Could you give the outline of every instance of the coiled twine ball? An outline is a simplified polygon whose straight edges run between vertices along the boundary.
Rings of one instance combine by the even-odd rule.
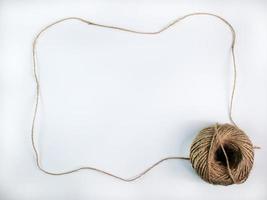
[[[222,185],[239,184],[244,182],[248,177],[253,165],[254,155],[254,149],[252,143],[246,134],[236,126],[228,124],[216,124],[216,125],[202,129],[196,137],[191,146],[190,153],[190,159],[193,167],[201,178],[209,183]]]

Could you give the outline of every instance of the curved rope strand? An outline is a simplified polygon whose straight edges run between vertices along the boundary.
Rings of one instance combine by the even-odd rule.
[[[120,180],[128,182],[134,181],[138,179],[163,162],[169,160],[181,159],[182,160],[189,160],[189,157],[167,157],[160,160],[155,163],[146,169],[142,172],[132,178],[124,178],[98,168],[87,166],[67,171],[59,172],[51,172],[46,170],[41,166],[39,153],[35,141],[35,126],[38,109],[40,94],[40,84],[37,71],[37,63],[36,52],[37,52],[36,48],[38,40],[43,33],[52,27],[56,25],[65,21],[72,20],[76,20],[89,25],[121,31],[138,34],[155,35],[160,33],[168,29],[184,19],[194,16],[198,16],[202,15],[214,17],[218,19],[224,23],[230,29],[232,36],[231,51],[233,64],[234,74],[232,90],[230,101],[229,112],[229,118],[232,124],[236,125],[233,119],[232,114],[233,104],[236,86],[236,82],[237,74],[235,56],[235,46],[236,34],[234,29],[232,25],[225,19],[215,14],[202,12],[196,12],[188,14],[176,19],[172,22],[157,31],[152,32],[140,31],[114,26],[107,25],[95,23],[82,18],[76,17],[70,17],[59,20],[48,25],[41,30],[35,37],[32,46],[33,68],[34,77],[36,85],[36,96],[34,112],[32,121],[31,134],[31,141],[35,156],[37,167],[43,172],[47,174],[57,176],[69,174],[77,172],[83,170],[89,170],[96,171],[103,174],[107,175]]]

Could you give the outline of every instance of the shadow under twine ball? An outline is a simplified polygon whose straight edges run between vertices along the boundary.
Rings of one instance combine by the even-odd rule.
[[[254,149],[252,144],[250,140],[246,134],[236,126],[228,124],[217,124],[214,126],[205,128],[197,135],[191,146],[190,153],[190,159],[193,167],[201,178],[209,183],[223,185],[238,184],[242,183],[247,179],[253,165],[254,155]]]

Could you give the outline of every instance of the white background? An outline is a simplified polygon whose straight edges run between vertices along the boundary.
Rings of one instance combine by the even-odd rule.
[[[119,0],[113,1],[66,1],[0,0],[0,200],[26,200],[145,199],[249,199],[262,200],[267,198],[267,161],[266,157],[267,103],[267,54],[267,2],[258,0],[234,0],[174,1],[170,0],[142,1]],[[126,183],[94,172],[84,171],[75,174],[59,177],[45,175],[37,169],[30,141],[30,130],[33,111],[35,88],[32,69],[31,46],[34,37],[39,30],[47,24],[64,17],[73,16],[82,17],[99,23],[146,31],[155,31],[178,17],[196,11],[212,12],[224,17],[231,22],[237,32],[237,42],[236,51],[238,70],[238,83],[233,115],[238,125],[248,134],[255,145],[261,146],[262,150],[256,150],[254,166],[249,178],[244,184],[225,187],[210,185],[200,179],[194,171],[188,161],[167,161],[136,182]],[[38,48],[38,59],[41,84],[41,95],[40,114],[38,115],[37,140],[43,166],[50,171],[62,171],[86,165],[92,165],[124,177],[131,177],[158,160],[166,156],[188,156],[191,142],[200,129],[212,124],[229,122],[227,114],[233,74],[230,50],[231,34],[228,28],[216,18],[204,16],[187,19],[160,35],[154,36],[137,35],[93,27],[73,21],[63,23],[51,29],[41,37]]]

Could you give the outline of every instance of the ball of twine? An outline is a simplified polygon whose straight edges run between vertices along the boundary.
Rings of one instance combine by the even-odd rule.
[[[193,167],[202,179],[210,183],[215,184],[226,185],[243,183],[247,179],[253,165],[254,155],[254,151],[253,146],[250,140],[246,134],[236,126],[228,124],[217,124],[213,126],[202,129],[196,137],[191,146],[190,153],[190,159]]]

